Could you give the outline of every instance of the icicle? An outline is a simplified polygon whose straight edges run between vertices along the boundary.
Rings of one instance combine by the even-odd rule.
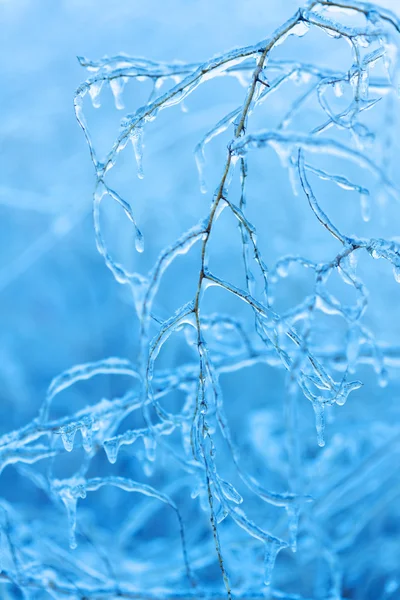
[[[113,78],[109,80],[109,84],[114,97],[115,107],[119,110],[126,108],[123,101],[122,94],[123,90],[128,79],[127,77],[119,77],[117,78]]]
[[[91,98],[92,104],[94,108],[100,108],[101,104],[100,99],[100,93],[103,86],[104,80],[99,80],[90,84],[89,90],[89,94]]]
[[[384,388],[388,385],[389,377],[388,371],[387,370],[383,365],[379,372],[378,377],[378,383],[379,387]]]
[[[228,512],[220,505],[217,510],[215,516],[217,523],[218,524],[222,523],[228,515]]]
[[[229,500],[237,504],[241,504],[243,502],[243,498],[242,497],[237,491],[230,483],[220,479],[219,481],[223,495]]]
[[[214,216],[214,222],[216,222],[219,218],[222,213],[229,204],[225,200],[221,199],[219,202],[218,206],[215,211]]]
[[[366,222],[370,221],[371,215],[371,206],[370,197],[369,193],[368,193],[362,192],[364,193],[360,193],[360,198],[361,212],[363,220]]]
[[[316,425],[317,437],[318,446],[323,447],[325,444],[324,434],[325,430],[325,408],[324,403],[318,400],[313,402],[313,406],[315,414]]]
[[[264,556],[264,582],[267,587],[271,584],[272,574],[277,556],[279,551],[281,547],[279,542],[276,540],[271,540],[265,543]]]
[[[111,439],[113,440],[108,440],[104,441],[103,446],[106,453],[108,459],[111,464],[115,464],[117,459],[119,448],[119,441],[115,439]]]
[[[377,260],[383,257],[381,253],[379,252],[377,248],[373,248],[370,253],[372,258],[376,260]]]
[[[142,461],[142,466],[144,474],[148,477],[152,477],[154,473],[155,467],[155,463],[145,459],[145,460]]]
[[[61,435],[64,447],[67,452],[71,452],[73,450],[75,434],[76,434],[76,428],[74,427],[66,427],[61,431]]]
[[[156,458],[156,450],[157,444],[155,439],[152,435],[148,435],[143,437],[144,447],[145,447],[146,457],[149,462],[154,462]]]
[[[303,37],[309,30],[310,24],[305,21],[298,21],[295,25],[279,38],[275,44],[275,48],[276,47],[284,43],[287,38],[291,35],[295,35],[298,37]]]
[[[342,384],[339,391],[335,398],[336,405],[343,406],[346,402],[350,393],[353,391],[362,387],[362,382],[358,381]]]
[[[84,485],[79,485],[73,488],[69,486],[60,488],[59,493],[60,497],[66,507],[67,513],[69,532],[69,545],[72,550],[77,547],[76,536],[76,519],[77,497],[86,498],[86,491]],[[55,482],[59,484],[60,482]]]
[[[144,239],[143,235],[137,226],[135,228],[135,247],[137,251],[137,252],[142,253],[144,250]]]
[[[130,133],[130,139],[132,144],[137,165],[137,174],[140,179],[143,179],[144,176],[142,163],[143,159],[143,127],[137,127]]]
[[[203,487],[204,489],[204,484],[201,482],[200,482],[192,489],[190,495],[192,499],[195,499],[200,496],[202,489]]]

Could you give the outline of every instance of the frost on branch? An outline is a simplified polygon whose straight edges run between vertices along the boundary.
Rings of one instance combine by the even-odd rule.
[[[231,51],[200,64],[162,63],[122,55],[95,60],[78,58],[90,75],[75,93],[75,114],[86,138],[96,177],[93,204],[94,233],[98,251],[117,282],[126,287],[136,320],[137,356],[133,359],[113,357],[74,366],[53,379],[37,419],[0,437],[0,470],[11,464],[20,476],[28,478],[58,513],[45,524],[26,523],[17,509],[4,502],[2,580],[28,597],[115,598],[317,598],[394,598],[399,585],[398,543],[387,530],[398,525],[396,463],[400,449],[397,424],[376,420],[373,403],[378,400],[389,415],[394,406],[383,391],[400,365],[400,349],[387,343],[368,312],[377,258],[391,269],[394,283],[400,283],[400,238],[382,236],[378,226],[381,212],[399,203],[399,191],[389,149],[396,142],[389,128],[399,90],[397,59],[400,23],[389,11],[353,1],[315,0],[297,12],[270,37],[260,43]],[[199,174],[201,197],[194,191],[184,199],[189,204],[201,203],[202,217],[168,244],[144,273],[135,268],[166,225],[146,237],[145,214],[152,216],[152,205],[140,211],[138,198],[118,188],[118,167],[124,159],[146,185],[146,140],[178,105],[189,115],[198,93],[219,81],[237,94],[217,120],[202,126],[206,108],[193,158]],[[88,124],[91,107],[99,111],[108,87],[118,111],[128,110],[130,85],[146,89],[147,99],[138,109],[126,114],[108,151],[103,155]],[[127,381],[124,394],[89,398],[87,406],[60,416],[56,409],[58,399],[84,382],[109,376]],[[183,259],[190,261],[191,271],[180,276],[194,281],[190,298],[171,311],[161,295],[169,275]],[[127,264],[114,254],[104,206],[110,203],[122,210],[131,230]],[[296,253],[285,252],[285,233],[270,226],[286,193],[292,213],[301,216],[294,227],[305,235]],[[215,257],[216,247],[223,254],[223,231],[230,252],[234,239],[237,249],[226,270]],[[178,200],[167,191],[169,216],[179,211]],[[60,478],[58,460],[69,466]],[[217,152],[223,161],[215,168]]]

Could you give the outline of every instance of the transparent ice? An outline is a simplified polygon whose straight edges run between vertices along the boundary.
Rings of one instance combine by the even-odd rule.
[[[400,445],[399,415],[400,174],[397,170],[400,20],[385,7],[351,0],[310,0],[263,40],[215,55],[206,62],[136,58],[123,53],[78,59],[88,78],[77,87],[74,98],[75,117],[90,159],[84,167],[92,170],[92,211],[89,207],[90,192],[58,213],[55,200],[3,191],[1,207],[44,212],[50,221],[49,231],[33,243],[16,243],[4,228],[5,246],[22,247],[17,259],[7,256],[0,274],[0,288],[7,291],[28,271],[28,281],[17,289],[28,297],[29,308],[6,295],[3,310],[20,317],[4,319],[1,377],[5,398],[1,438],[0,585],[4,598],[41,598],[169,600],[179,599],[388,600],[400,597],[400,515],[397,486]],[[35,262],[60,243],[62,260],[35,271]],[[38,286],[49,300],[41,306],[31,286]],[[29,241],[37,226],[34,218],[27,228]],[[56,341],[44,354],[45,336]],[[77,222],[81,229],[71,240],[70,233]],[[38,396],[29,405],[30,389]],[[65,326],[52,335],[56,322]],[[28,346],[38,336],[43,344]]]

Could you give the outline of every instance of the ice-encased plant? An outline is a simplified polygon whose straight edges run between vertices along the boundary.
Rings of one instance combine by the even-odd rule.
[[[400,241],[395,236],[399,194],[392,162],[397,149],[396,118],[400,80],[397,67],[399,19],[377,6],[350,1],[315,0],[300,9],[269,38],[254,45],[230,51],[201,64],[161,63],[122,55],[98,60],[78,59],[91,74],[74,95],[76,117],[85,135],[96,176],[93,211],[96,246],[115,279],[132,293],[126,297],[137,317],[125,325],[137,340],[137,356],[108,358],[74,366],[53,379],[37,419],[0,438],[1,469],[9,465],[34,483],[56,508],[54,513],[43,503],[40,519],[33,519],[28,497],[17,506],[2,502],[2,588],[11,597],[179,599],[188,598],[372,599],[396,598],[400,592],[398,478],[396,470],[400,440],[395,385],[400,353],[390,336],[397,291],[382,283],[389,265],[393,282],[400,282]],[[181,185],[170,191],[163,172],[150,174],[151,185],[165,186],[165,204],[158,208],[149,202],[137,213],[138,200],[130,170],[132,148],[139,179],[143,179],[143,138],[166,155],[171,144],[183,144],[177,168]],[[108,154],[98,149],[107,137],[99,120],[100,139],[96,142],[88,123],[110,87],[117,110],[142,97],[141,106],[125,116]],[[145,276],[135,255],[167,238],[168,219],[182,211],[181,220],[171,221],[170,232],[198,212],[203,216],[159,253]],[[201,131],[194,153],[203,198],[186,181],[185,135]],[[86,380],[109,381],[108,376],[121,377],[125,391],[106,397],[111,385],[95,384],[74,397],[73,390]],[[110,201],[121,207],[130,229],[115,214],[107,221]],[[54,406],[61,397],[68,413],[59,417]],[[117,171],[121,162],[129,174]],[[86,397],[86,409],[77,406]],[[224,104],[214,101],[225,94]]]

